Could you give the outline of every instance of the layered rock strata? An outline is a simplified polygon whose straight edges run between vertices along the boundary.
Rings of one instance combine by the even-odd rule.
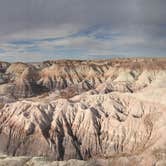
[[[166,87],[165,83],[166,79],[165,59],[136,59],[118,60],[106,61],[52,61],[44,62],[39,65],[18,63],[10,65],[3,74],[8,77],[7,82],[0,85],[1,100],[0,111],[0,152],[16,156],[46,156],[52,160],[58,160],[79,159],[83,160],[96,159],[110,161],[115,164],[126,162],[126,166],[132,163],[138,164],[141,160],[143,165],[152,165],[165,161],[166,137],[165,133],[166,129]],[[129,162],[130,158],[133,162]],[[145,159],[148,159],[147,164]]]

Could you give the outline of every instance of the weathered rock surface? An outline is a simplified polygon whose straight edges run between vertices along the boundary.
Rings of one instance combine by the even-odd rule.
[[[44,92],[48,92],[56,90],[63,90],[67,88],[70,89],[74,87],[76,92],[74,93],[78,94],[82,93],[82,92],[97,88],[101,83],[112,86],[107,88],[110,91],[128,91],[132,92],[141,89],[145,87],[153,81],[161,70],[165,70],[166,69],[165,65],[166,61],[163,57],[163,59],[126,59],[118,60],[120,59],[97,61],[62,61],[47,61],[42,63],[32,64],[28,64],[19,62],[10,64],[4,62],[0,65],[3,71],[2,74],[0,70],[0,90],[1,88],[1,84],[5,84],[8,85],[9,83],[13,85],[13,89],[8,93],[5,94],[11,95],[16,98],[22,98],[36,96]]]
[[[120,157],[108,159],[93,159],[85,161],[81,160],[72,159],[65,161],[57,161],[49,160],[48,158],[44,157],[29,157],[25,156],[13,157],[4,155],[0,155],[0,166],[74,166],[72,165],[81,166],[131,166],[135,165],[142,166],[152,165],[161,166],[165,166],[165,162],[164,159],[162,159],[163,157],[160,158],[161,160],[155,161],[154,157],[151,157],[145,154],[143,155],[132,156],[124,157]]]
[[[69,160],[62,163],[68,165],[79,162],[79,165],[88,165],[90,161],[70,161],[69,159],[95,160],[93,165],[151,165],[160,165],[165,163],[166,155],[166,83],[165,85],[166,78],[165,59],[140,59],[132,60],[129,59],[125,60],[99,61],[65,61],[45,62],[35,67],[35,65],[23,64],[18,63],[10,66],[6,71],[6,75],[10,76],[9,82],[0,85],[0,91],[2,103],[0,110],[0,152],[16,156],[44,156],[49,158],[49,161],[41,161],[46,165],[60,165],[60,163],[51,160]],[[19,162],[23,162],[24,165],[41,165],[32,158],[23,157],[23,160],[18,158]],[[7,162],[11,159],[1,159],[0,163]],[[24,99],[20,99],[31,96],[35,97]],[[8,89],[10,84],[11,91]],[[15,157],[11,160],[17,160]]]

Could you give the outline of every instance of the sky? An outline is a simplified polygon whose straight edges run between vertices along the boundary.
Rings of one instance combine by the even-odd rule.
[[[52,59],[106,59],[120,57],[166,57],[166,0],[0,0],[0,60],[7,61],[32,61],[30,62]]]

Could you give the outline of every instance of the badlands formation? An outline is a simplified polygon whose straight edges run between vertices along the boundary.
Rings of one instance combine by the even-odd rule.
[[[146,59],[137,59],[118,59],[94,61],[61,60],[53,61],[47,61],[40,63],[23,63],[19,62],[15,63],[0,62],[0,161],[0,165],[23,165],[27,166],[36,165],[68,166],[72,165],[85,166],[137,166],[166,166],[166,58]]]

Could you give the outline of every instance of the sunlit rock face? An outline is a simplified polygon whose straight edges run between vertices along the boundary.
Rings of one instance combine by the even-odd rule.
[[[0,152],[16,156],[46,156],[54,160],[82,159],[85,160],[105,160],[99,164],[126,165],[135,164],[150,165],[156,165],[165,162],[166,150],[166,86],[166,59],[113,59],[115,60],[93,61],[49,61],[36,64],[16,63],[8,65],[1,74],[6,78],[4,82],[0,84]]]

